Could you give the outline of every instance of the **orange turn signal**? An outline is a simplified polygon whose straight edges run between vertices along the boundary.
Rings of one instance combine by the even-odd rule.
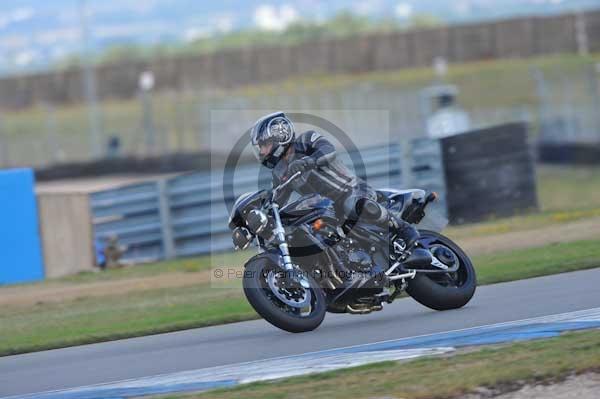
[[[325,223],[322,219],[318,219],[314,221],[312,225],[313,229],[317,231],[324,227]]]

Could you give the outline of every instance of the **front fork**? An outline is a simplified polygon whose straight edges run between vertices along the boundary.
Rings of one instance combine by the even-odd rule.
[[[283,259],[283,266],[286,272],[291,274],[305,288],[309,288],[309,283],[302,275],[301,271],[294,265],[291,258],[288,244],[285,235],[285,230],[281,221],[279,210],[279,206],[275,201],[272,206],[275,223],[274,235],[278,241],[278,247]]]

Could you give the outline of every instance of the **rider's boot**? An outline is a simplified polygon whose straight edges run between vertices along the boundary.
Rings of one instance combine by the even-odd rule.
[[[420,237],[418,230],[414,228],[411,224],[403,220],[400,213],[392,210],[388,210],[389,216],[389,226],[394,230],[398,237],[404,244],[400,243],[404,250],[411,251],[417,242]]]
[[[417,229],[407,222],[403,220],[398,212],[390,211],[390,227],[394,228],[398,238],[394,241],[394,250],[396,250],[396,244],[398,244],[399,249],[405,253],[402,262],[406,267],[415,268],[427,267],[432,261],[432,254],[428,249],[417,246],[420,235]]]

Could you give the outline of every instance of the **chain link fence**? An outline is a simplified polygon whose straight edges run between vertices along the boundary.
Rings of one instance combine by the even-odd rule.
[[[393,137],[405,139],[424,136],[426,127],[425,118],[420,106],[419,91],[387,87],[383,84],[353,84],[322,92],[297,89],[283,93],[267,90],[261,93],[236,94],[220,93],[162,93],[136,102],[110,103],[100,107],[102,153],[104,157],[118,157],[125,156],[142,157],[211,150],[228,146],[228,137],[241,135],[249,126],[246,120],[233,118],[221,126],[223,142],[209,140],[211,111],[225,109],[304,110],[347,110],[338,122],[360,146],[387,139],[388,127]],[[43,167],[61,163],[86,161],[94,158],[84,108],[64,110],[45,105],[28,112],[28,116],[11,116],[10,125],[0,116],[0,167],[13,167],[24,166]],[[476,128],[518,120],[530,120],[535,112],[529,107],[475,108],[467,109]],[[384,110],[389,112],[390,120],[364,119],[352,110]]]
[[[537,117],[540,126],[539,133],[539,140],[544,143],[595,144],[600,144],[600,63],[586,65],[578,69],[576,73],[565,75],[557,70],[548,70],[532,69],[532,75],[535,81],[539,102]]]

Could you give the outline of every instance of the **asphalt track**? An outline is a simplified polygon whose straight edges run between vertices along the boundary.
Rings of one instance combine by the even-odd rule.
[[[591,270],[481,287],[472,302],[466,307],[457,311],[435,312],[423,307],[408,298],[397,301],[380,312],[367,315],[328,315],[322,326],[314,332],[302,334],[290,334],[279,330],[260,320],[85,346],[0,358],[0,397],[40,392],[197,369],[381,341],[422,335],[600,307],[600,269]]]

